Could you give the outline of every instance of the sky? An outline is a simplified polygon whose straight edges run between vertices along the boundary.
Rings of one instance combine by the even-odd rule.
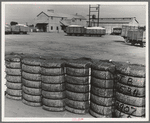
[[[82,15],[88,19],[89,9],[89,4],[76,4],[72,3],[68,5],[66,4],[47,4],[49,3],[41,4],[36,3],[28,4],[16,4],[12,3],[14,4],[5,4],[5,9],[2,11],[5,11],[5,23],[11,24],[9,23],[12,21],[16,21],[19,23],[24,24],[28,23],[28,25],[30,25],[34,23],[34,20],[39,13],[43,11],[47,11],[47,9],[53,9],[55,13],[74,14],[78,13],[78,14]],[[124,4],[118,5],[112,4],[114,5],[108,4],[104,4],[99,3],[100,5],[100,18],[109,17],[114,17],[112,18],[119,17],[136,17],[140,25],[145,25],[146,23],[146,6],[141,4],[142,5],[133,5],[135,4],[130,5]],[[92,3],[93,5],[91,6],[95,6],[97,5]]]

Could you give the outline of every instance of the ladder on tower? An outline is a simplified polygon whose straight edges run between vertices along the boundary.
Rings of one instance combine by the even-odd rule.
[[[93,19],[97,19],[97,28],[99,25],[99,11],[100,5],[97,5],[96,7],[89,5],[89,25],[87,26],[91,27],[91,20]],[[94,17],[95,15],[92,13],[97,13],[97,17],[98,18]],[[96,10],[95,11],[95,9],[96,9]],[[92,16],[92,17],[91,18],[91,16]]]

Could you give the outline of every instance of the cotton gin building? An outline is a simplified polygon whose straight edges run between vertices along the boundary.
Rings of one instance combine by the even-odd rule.
[[[98,21],[97,19],[93,19],[90,21],[90,25],[93,26],[97,26],[98,25],[105,28],[106,30],[106,32],[107,34],[111,34],[113,32],[113,28],[122,28],[122,24],[123,25],[138,26],[139,24],[139,23],[136,19],[136,17],[126,17],[122,18],[99,18],[99,24],[97,23]],[[87,21],[87,27],[89,25],[89,21]]]
[[[63,31],[60,25],[60,21],[66,18],[66,16],[55,13],[54,14],[54,10],[47,10],[47,12],[43,12],[43,11],[37,15],[37,17],[35,19],[35,26],[37,31],[40,32],[59,32]]]
[[[47,10],[47,12],[43,12],[43,11],[37,15],[36,19],[35,20],[35,26],[37,31],[40,32],[63,32],[63,28],[66,26],[71,25],[86,25],[86,17],[85,19],[82,15],[78,15],[77,12],[75,15],[71,15],[60,13],[55,13],[54,10]]]

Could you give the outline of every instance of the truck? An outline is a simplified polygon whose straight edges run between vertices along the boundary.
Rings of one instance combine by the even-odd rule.
[[[68,35],[75,35],[80,36],[78,35],[83,36],[85,31],[84,26],[78,25],[69,25],[66,29],[67,36]]]
[[[122,31],[121,35],[124,39],[126,44],[127,43],[131,43],[132,45],[139,44],[140,44],[141,48],[142,47],[145,45],[146,41],[146,34],[145,30],[140,28],[141,27],[135,26],[129,26],[123,25],[122,27]]]
[[[11,32],[11,26],[7,24],[5,24],[5,34],[10,34]]]
[[[141,47],[145,47],[144,46],[146,42],[146,31],[138,29],[134,30],[130,30],[129,29],[128,34],[126,42],[129,43],[133,44],[131,45],[140,44]]]
[[[23,24],[15,24],[17,25],[12,25],[11,28],[11,33],[14,34],[27,34],[28,30],[28,26],[27,26]]]
[[[111,34],[116,35],[121,35],[122,29],[123,28],[115,27],[117,28],[113,28],[113,33]]]

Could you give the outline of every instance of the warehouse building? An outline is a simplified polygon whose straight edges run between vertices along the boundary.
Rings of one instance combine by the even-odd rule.
[[[138,26],[139,24],[137,20],[136,21],[136,17],[127,17],[123,18],[99,18],[99,25],[100,27],[104,27],[106,29],[106,33],[109,34],[111,34],[113,30],[113,28],[122,28],[122,24],[123,25]],[[97,26],[97,21],[98,23],[97,19],[93,19],[92,21],[91,19],[90,25],[93,26]],[[87,27],[89,25],[89,21],[87,21]]]
[[[77,13],[74,15],[70,15],[59,13],[55,13],[54,10],[47,10],[47,12],[43,12],[43,11],[37,15],[36,19],[35,20],[35,24],[34,24],[36,28],[37,31],[42,32],[63,32],[63,30],[64,26],[73,25],[86,25],[86,17],[85,19],[82,15],[78,15]]]
[[[61,23],[61,24],[66,26],[73,25],[79,25],[86,26],[86,21],[87,19],[83,16],[76,13],[75,15],[67,15],[69,16],[65,19],[59,22]]]

